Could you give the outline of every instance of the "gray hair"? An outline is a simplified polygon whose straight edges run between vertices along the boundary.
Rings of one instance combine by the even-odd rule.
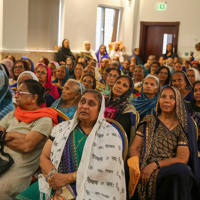
[[[98,102],[99,111],[100,111],[103,98],[101,93],[95,90],[91,89],[88,89],[84,91],[82,95],[82,96],[87,93],[92,93],[93,94],[95,98]]]
[[[149,65],[150,67],[150,64],[149,63],[145,63],[144,66]]]
[[[154,60],[156,60],[156,57],[154,55],[150,55],[149,57],[148,55],[148,61],[150,57],[153,57]]]
[[[119,64],[118,61],[112,61],[111,65],[112,64],[116,64],[119,68]]]
[[[144,76],[145,74],[145,70],[143,66],[141,65],[136,65],[134,69],[134,70],[139,67],[142,68]]]
[[[75,93],[76,93],[80,92],[82,95],[81,87],[79,81],[72,79],[68,79],[67,82],[73,82],[74,84],[73,85],[73,89]]]
[[[66,64],[69,62],[72,62],[73,64],[73,69],[75,66],[75,62],[72,60],[68,60]]]
[[[158,78],[155,76],[150,74],[148,75],[144,78],[143,84],[145,82],[147,78],[153,78],[155,80],[156,84],[156,85],[159,89],[160,83],[159,78]]]
[[[84,70],[85,70],[89,67],[93,69],[94,71],[95,74],[95,70],[96,71],[94,66],[88,65],[87,65]]]

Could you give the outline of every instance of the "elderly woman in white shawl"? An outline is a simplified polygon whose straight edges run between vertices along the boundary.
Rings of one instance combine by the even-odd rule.
[[[50,139],[46,143],[42,153],[40,166],[42,170],[42,174],[39,175],[39,190],[37,182],[21,194],[16,197],[16,199],[32,199],[36,200],[40,198],[50,198],[55,200],[62,199],[90,200],[88,199],[97,200],[119,200],[126,199],[124,168],[122,156],[122,140],[117,130],[105,120],[104,116],[105,102],[103,96],[98,92],[94,90],[86,90],[83,94],[78,105],[78,108],[73,120],[64,122],[56,126],[52,131]]]
[[[92,60],[92,59],[97,61],[96,55],[94,51],[91,50],[91,45],[89,41],[85,41],[83,45],[83,50],[79,53],[78,58],[82,58],[86,57],[88,60]]]

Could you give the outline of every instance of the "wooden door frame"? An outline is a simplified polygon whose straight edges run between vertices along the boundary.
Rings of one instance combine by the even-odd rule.
[[[139,41],[140,55],[143,61],[144,61],[145,53],[146,36],[147,32],[147,27],[150,26],[174,26],[175,28],[175,33],[177,38],[178,36],[179,30],[179,26],[180,22],[147,22],[141,21],[140,24],[140,37]],[[173,43],[173,45],[175,49],[175,53],[177,53],[178,39],[177,39],[175,43],[174,45]]]

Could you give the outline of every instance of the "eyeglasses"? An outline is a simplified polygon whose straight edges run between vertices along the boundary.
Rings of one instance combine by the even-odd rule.
[[[111,77],[117,78],[118,76],[119,75],[115,74],[114,75],[110,73],[109,72],[108,76]]]
[[[33,93],[19,91],[15,91],[15,95],[21,96],[23,94],[31,94]]]
[[[25,67],[21,65],[17,66],[12,67],[15,69],[23,69]]]
[[[144,72],[141,70],[137,71],[136,69],[134,72],[134,73],[138,73],[142,74]]]
[[[41,74],[40,73],[43,75],[48,74],[46,72],[42,71],[36,71],[37,74]]]

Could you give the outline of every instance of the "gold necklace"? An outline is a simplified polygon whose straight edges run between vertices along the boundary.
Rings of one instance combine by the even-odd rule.
[[[75,133],[78,129],[79,128],[80,132],[84,135],[81,140],[78,141],[78,145],[75,147],[75,151],[77,149],[81,142],[86,136],[82,131],[80,127],[79,126],[79,124],[75,130],[74,135]]]

